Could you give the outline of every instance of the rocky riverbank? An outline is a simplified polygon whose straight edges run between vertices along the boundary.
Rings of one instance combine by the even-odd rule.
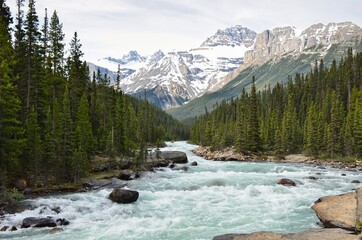
[[[188,163],[188,159],[186,153],[178,151],[158,151],[156,152],[151,152],[146,160],[141,164],[134,166],[131,161],[121,162],[117,168],[109,170],[102,162],[97,162],[94,168],[92,175],[84,179],[78,184],[69,184],[44,187],[33,187],[24,179],[19,179],[14,183],[14,187],[28,199],[41,197],[51,195],[65,194],[79,192],[84,192],[106,188],[113,188],[117,191],[109,196],[112,201],[120,203],[127,203],[136,201],[138,198],[138,191],[136,196],[129,196],[129,192],[137,192],[128,190],[122,191],[127,184],[127,181],[133,180],[142,176],[142,172],[148,171],[152,171],[156,168],[163,167],[169,167],[175,169],[179,169],[176,164],[183,164]],[[6,214],[15,214],[34,209],[35,207],[25,201],[15,202],[13,203],[0,201],[0,232],[9,231],[15,231],[21,228],[34,227],[38,228],[43,227],[55,227],[64,226],[71,223],[65,219],[53,219],[52,217],[40,218],[30,217],[23,220],[27,223],[16,226],[2,226],[1,221],[2,216]],[[50,209],[48,211],[58,214],[62,211],[60,205],[56,210]],[[124,197],[124,191],[128,191]],[[187,170],[187,165],[183,167]]]
[[[210,147],[206,146],[200,146],[193,150],[193,153],[204,158],[208,160],[219,161],[239,161],[258,162],[262,161],[269,162],[292,163],[296,163],[305,164],[316,166],[328,166],[336,168],[348,168],[358,170],[362,170],[362,161],[357,161],[352,163],[348,163],[336,160],[332,160],[330,159],[324,160],[308,157],[302,154],[297,154],[287,155],[280,159],[274,156],[266,156],[262,157],[255,155],[247,154],[238,152],[232,147],[228,147],[224,149],[220,150],[212,151]]]

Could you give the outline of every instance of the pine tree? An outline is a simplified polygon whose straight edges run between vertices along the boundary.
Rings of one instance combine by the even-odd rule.
[[[81,60],[83,53],[81,50],[82,45],[79,40],[77,32],[75,32],[70,44],[70,56],[68,59],[68,68],[69,70],[68,77],[71,105],[71,111],[73,119],[75,119],[76,114],[79,103],[82,96],[85,93],[87,76],[86,69]]]
[[[0,172],[5,170],[9,171],[13,170],[16,165],[17,159],[22,150],[23,144],[22,136],[23,132],[19,118],[19,112],[21,104],[17,94],[17,90],[15,84],[15,79],[12,70],[14,64],[13,51],[11,47],[10,35],[6,23],[2,17],[0,17]]]
[[[252,83],[250,95],[249,110],[248,112],[249,116],[248,120],[247,137],[247,149],[252,152],[257,152],[262,149],[261,148],[261,141],[260,137],[259,120],[258,101],[256,91],[255,83],[255,79],[253,76],[253,81]]]
[[[300,128],[298,122],[296,109],[294,103],[294,97],[292,93],[290,93],[288,98],[288,102],[285,110],[283,116],[281,128],[281,132],[283,151],[285,153],[289,153],[289,154],[298,152],[299,151],[300,141]]]
[[[35,107],[33,106],[28,116],[28,118],[26,124],[26,138],[27,142],[26,151],[26,157],[28,161],[26,165],[28,170],[29,170],[34,174],[35,174],[36,179],[39,175],[40,173],[40,168],[41,158],[43,153],[41,135],[41,129],[38,122]]]
[[[48,61],[48,67],[51,73],[48,80],[49,82],[52,99],[60,98],[65,84],[64,73],[64,49],[65,45],[63,41],[65,36],[62,30],[62,25],[59,20],[59,18],[56,11],[54,11],[50,21],[49,30],[49,53],[47,63]]]
[[[318,125],[318,112],[316,104],[312,104],[308,109],[305,125],[304,140],[304,148],[307,152],[309,154],[315,156],[318,154]]]
[[[12,30],[10,25],[14,22],[13,21],[11,14],[10,9],[6,4],[6,0],[0,0],[0,18],[2,18],[2,22],[3,20],[7,28],[7,32],[10,33],[11,31]]]
[[[85,93],[84,93],[80,101],[79,107],[77,112],[76,131],[76,142],[80,149],[85,152],[89,157],[93,151],[94,141],[90,122],[89,111],[89,107]]]
[[[57,180],[58,183],[70,178],[69,172],[71,172],[72,167],[72,163],[76,147],[75,146],[75,134],[73,125],[73,121],[71,115],[71,108],[70,104],[69,91],[67,86],[66,86],[63,97],[62,104],[62,110],[60,124],[61,139],[60,150],[61,153],[60,158],[60,165],[57,171],[59,173]]]

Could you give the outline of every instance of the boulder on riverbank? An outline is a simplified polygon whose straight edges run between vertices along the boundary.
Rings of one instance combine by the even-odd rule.
[[[187,163],[188,161],[186,153],[179,151],[161,151],[163,152],[159,152],[159,157],[168,161],[175,163]]]
[[[312,207],[315,212],[317,216],[326,228],[340,228],[353,231],[355,230],[356,224],[357,218],[356,220],[358,206],[357,205],[357,195],[355,191],[350,193],[334,196],[329,196],[318,199]],[[362,202],[362,198],[358,200]],[[359,206],[360,209],[362,206]]]
[[[253,156],[246,155],[242,153],[236,151],[234,148],[230,147],[220,150],[212,151],[210,147],[206,147],[200,146],[192,151],[195,155],[200,156],[208,160],[223,161],[251,161],[255,160]]]
[[[119,174],[119,179],[127,181],[132,179],[131,178],[133,173],[131,170],[130,170],[121,170]]]
[[[124,204],[132,203],[138,200],[139,195],[140,194],[136,191],[120,188],[116,188],[110,193],[109,198],[111,200],[114,202]]]
[[[267,240],[265,239],[272,240],[360,240],[359,236],[355,235],[351,232],[341,229],[320,229],[314,230],[298,233],[288,234],[280,234],[269,232],[257,232],[249,234],[229,234],[218,236],[213,238],[213,240]]]

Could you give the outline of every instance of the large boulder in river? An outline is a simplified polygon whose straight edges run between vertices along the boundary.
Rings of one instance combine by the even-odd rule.
[[[296,183],[292,180],[287,178],[283,178],[279,180],[278,183],[278,184],[282,185],[291,186],[296,186]]]
[[[139,193],[136,191],[120,188],[116,188],[110,193],[109,198],[111,200],[114,202],[119,203],[125,204],[130,203],[136,202],[139,196]]]
[[[176,163],[187,163],[188,161],[186,153],[179,151],[163,151],[159,153],[159,157],[162,159],[163,159]]]
[[[42,218],[28,217],[22,220],[21,228],[38,227],[38,228],[47,227],[56,227],[57,225],[54,219],[49,217],[47,218]]]
[[[349,193],[335,196],[329,196],[318,199],[312,207],[315,212],[317,216],[326,228],[337,228],[335,227],[342,228],[348,230],[354,231],[356,224],[356,217],[357,203],[356,192]]]

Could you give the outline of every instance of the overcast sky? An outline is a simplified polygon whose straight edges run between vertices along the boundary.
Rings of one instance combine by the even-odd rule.
[[[206,38],[214,34],[217,30],[236,25],[241,25],[258,32],[278,26],[285,25],[290,25],[302,30],[315,23],[322,23],[351,21],[362,27],[362,5],[361,0],[345,0],[341,1],[331,0],[36,0],[36,8],[42,25],[44,14],[44,9],[48,8],[49,16],[56,10],[63,25],[63,30],[66,35],[67,46],[76,30],[83,46],[82,50],[85,54],[85,60],[93,62],[100,58],[110,56],[118,58],[130,50],[136,50],[141,54],[149,54],[156,50],[161,49],[165,51],[176,50],[185,50],[199,46]],[[6,0],[6,4],[10,6],[14,17],[16,12],[15,4],[16,0]],[[24,9],[27,13],[28,0],[26,0]]]

